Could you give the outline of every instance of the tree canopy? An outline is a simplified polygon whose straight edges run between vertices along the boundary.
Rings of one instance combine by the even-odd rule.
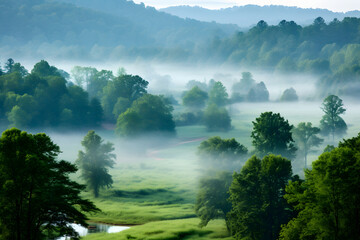
[[[20,131],[21,130],[13,128],[3,132],[0,141],[0,185],[1,189],[0,194],[0,235],[5,239],[47,239],[65,235],[73,237],[79,236],[69,224],[75,222],[87,227],[85,212],[90,212],[98,210],[93,203],[80,197],[80,193],[86,187],[69,179],[69,174],[77,172],[76,166],[63,160],[59,161],[56,159],[60,151],[59,147],[51,141],[47,135],[41,133],[35,135]]]
[[[173,108],[170,104],[164,102],[163,98],[159,96],[147,94],[134,101],[130,108],[129,108],[123,113],[119,115],[116,126],[116,130],[117,134],[125,136],[134,136],[144,134],[151,132],[158,132],[174,134],[175,130],[175,124],[173,120],[172,114]]]
[[[114,151],[113,144],[109,142],[104,143],[100,136],[94,132],[96,131],[90,130],[81,143],[84,148],[85,148],[85,152],[80,150],[78,154],[77,163],[81,172],[81,177],[85,180],[87,187],[94,193],[94,197],[98,197],[100,188],[107,187],[111,187],[113,181],[111,176],[108,172],[108,168],[112,168],[115,162],[113,161],[116,159],[116,155],[112,153]]]
[[[343,106],[342,100],[337,96],[335,95],[329,95],[329,96],[325,98],[322,104],[322,109],[324,113],[325,113],[320,122],[320,126],[322,133],[322,134],[326,136],[331,135],[334,141],[335,135],[341,136],[345,134],[347,130],[347,126],[345,122],[340,116],[340,115],[345,113],[346,109]]]
[[[254,156],[249,159],[242,168],[240,173],[234,173],[232,182],[229,190],[230,194],[229,200],[232,205],[231,211],[228,213],[227,224],[231,234],[237,239],[268,240],[276,240],[280,230],[280,226],[286,223],[291,215],[291,211],[283,197],[284,193],[283,189],[292,175],[291,162],[282,156],[269,155],[261,159]]]
[[[205,105],[206,100],[208,99],[208,95],[206,91],[201,90],[198,86],[195,85],[191,90],[185,92],[183,98],[182,97],[183,105],[189,108],[196,109],[200,109],[204,107]]]
[[[208,131],[227,131],[231,129],[231,119],[227,110],[223,107],[219,107],[215,104],[211,102],[206,108],[204,112],[203,119],[203,121]]]
[[[290,159],[294,159],[296,150],[292,136],[292,131],[293,126],[288,123],[288,120],[285,120],[279,113],[267,112],[263,112],[253,123],[253,129],[251,135],[252,139],[252,143],[255,148],[255,153],[260,156],[264,156],[270,153],[276,154],[280,154]]]
[[[305,182],[293,181],[286,188],[286,192],[285,199],[300,213],[283,227],[280,235],[280,239],[329,239],[336,240],[345,239],[354,240],[359,238],[360,230],[360,222],[358,216],[360,216],[360,208],[358,203],[360,200],[360,179],[359,177],[360,165],[359,151],[360,147],[360,133],[358,136],[339,143],[339,147],[335,148],[329,152],[324,152],[317,160],[312,163],[312,169],[305,171]]]

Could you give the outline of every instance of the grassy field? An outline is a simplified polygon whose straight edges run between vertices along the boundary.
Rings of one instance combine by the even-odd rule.
[[[252,122],[263,112],[267,111],[280,112],[283,117],[289,120],[290,124],[296,125],[300,122],[312,122],[317,127],[323,113],[320,109],[320,103],[305,104],[295,103],[291,104],[271,103],[264,104],[239,104],[231,107],[233,129],[228,132],[207,132],[205,126],[189,126],[177,128],[177,134],[175,138],[169,139],[152,136],[141,140],[118,140],[108,131],[98,133],[116,144],[117,164],[110,172],[114,181],[113,188],[101,190],[100,197],[94,199],[89,191],[82,195],[92,200],[103,212],[88,216],[91,221],[128,225],[140,225],[116,234],[94,234],[84,237],[84,239],[200,239],[225,239],[229,237],[223,220],[211,221],[208,227],[200,229],[198,225],[199,221],[194,212],[194,205],[196,198],[198,179],[207,172],[197,159],[196,150],[200,142],[212,136],[220,136],[224,138],[233,138],[252,150],[250,134],[252,129]],[[352,106],[345,119],[349,126],[347,137],[353,137],[359,132],[360,124],[357,120],[360,114],[359,108]],[[309,162],[314,161],[327,144],[334,144],[331,139],[326,139],[322,147],[309,155]],[[300,159],[292,163],[297,169],[295,173],[302,174],[302,160]]]

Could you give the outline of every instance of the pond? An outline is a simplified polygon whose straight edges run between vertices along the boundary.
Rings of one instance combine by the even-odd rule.
[[[127,226],[119,226],[106,224],[94,223],[89,223],[88,229],[78,224],[70,224],[75,230],[75,231],[79,233],[80,236],[85,236],[92,233],[106,232],[109,233],[115,233],[131,228]],[[57,239],[58,240],[62,240],[71,239],[66,237],[65,237],[62,237]]]

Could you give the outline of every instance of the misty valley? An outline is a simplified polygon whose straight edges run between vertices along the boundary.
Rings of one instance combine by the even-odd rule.
[[[215,10],[186,6],[178,6],[162,9],[123,0],[56,0],[16,1],[0,0],[0,131],[0,240],[77,239],[93,240],[122,239],[170,239],[304,240],[313,239],[336,240],[360,240],[360,24],[359,11],[335,12],[325,9],[304,9],[295,7],[251,5]]]

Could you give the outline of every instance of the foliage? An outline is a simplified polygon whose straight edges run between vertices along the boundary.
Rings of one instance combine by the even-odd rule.
[[[190,90],[185,92],[184,95],[182,99],[183,103],[183,105],[189,108],[197,109],[202,108],[205,106],[205,102],[208,98],[208,93],[202,90],[197,86],[195,86]]]
[[[226,105],[228,102],[228,95],[225,87],[220,81],[216,81],[213,85],[209,92],[209,100],[210,104],[215,104],[220,107]]]
[[[173,108],[171,105],[164,103],[163,98],[159,96],[147,94],[134,101],[130,108],[123,113],[119,115],[117,122],[116,129],[117,134],[125,136],[134,136],[151,132],[175,133],[175,124],[173,120],[172,114]]]
[[[294,137],[295,142],[299,150],[303,153],[304,157],[305,164],[305,168],[307,168],[307,156],[310,151],[311,153],[311,148],[314,147],[318,147],[323,141],[324,140],[316,136],[319,132],[320,134],[320,129],[316,127],[312,127],[312,125],[310,122],[304,123],[306,122],[300,122],[296,128],[294,128],[292,132]]]
[[[334,141],[335,135],[337,135],[341,136],[345,134],[347,130],[347,126],[345,122],[340,116],[340,115],[345,113],[346,109],[343,106],[342,100],[337,96],[335,95],[329,95],[329,96],[325,98],[322,104],[322,109],[324,113],[325,113],[320,122],[321,133],[325,136],[331,135]]]
[[[120,106],[120,104],[125,102],[127,98],[128,102],[124,105],[131,105],[134,101],[142,96],[147,93],[146,89],[148,85],[147,81],[136,75],[135,76],[131,75],[126,75],[121,75],[117,77],[112,81],[108,81],[105,87],[104,86],[101,100],[105,115],[108,120],[116,120],[119,115],[112,115],[115,113],[121,113],[126,110],[124,106]]]
[[[288,120],[285,120],[279,113],[267,112],[263,112],[253,123],[253,129],[251,135],[252,139],[252,143],[255,148],[255,152],[260,156],[264,156],[270,153],[276,154],[280,154],[290,159],[294,159],[296,150],[292,136],[291,129],[292,131],[293,126],[288,123]]]
[[[255,87],[256,83],[251,73],[249,72],[243,72],[242,75],[240,82],[237,82],[233,84],[232,89],[232,95],[231,97],[232,101],[236,102],[244,100],[245,96],[247,96],[248,92],[254,87]]]
[[[277,239],[281,224],[285,224],[291,215],[291,211],[283,198],[284,190],[285,186],[292,175],[291,162],[284,157],[272,155],[267,155],[262,160],[254,156],[247,161],[239,173],[234,172],[233,181],[230,187],[230,196],[229,200],[232,204],[232,208],[228,215],[227,225],[231,234],[237,239],[250,239],[254,240],[261,239],[273,240]]]
[[[261,82],[257,84],[252,88],[250,89],[247,95],[247,101],[252,102],[262,102],[269,101],[269,93],[264,83],[262,82]]]
[[[219,172],[216,177],[204,177],[200,179],[199,189],[195,206],[195,211],[198,216],[201,220],[199,226],[204,227],[210,222],[208,221],[221,217],[226,218],[227,213],[231,210],[231,204],[227,200],[229,196],[228,190],[230,186],[232,179],[232,175],[228,172]]]
[[[359,178],[360,164],[359,152],[360,146],[360,134],[358,136],[340,143],[338,147],[329,152],[323,153],[313,164],[312,170],[305,171],[305,182],[292,181],[286,189],[286,193],[285,197],[289,203],[293,205],[300,213],[283,227],[280,235],[280,239],[332,239],[336,240],[345,239],[351,240],[359,238],[360,223],[358,217],[360,214],[359,200],[360,184]]]
[[[298,96],[295,89],[293,88],[289,88],[285,90],[280,98],[280,101],[286,102],[287,101],[298,101]]]
[[[77,162],[81,171],[81,176],[85,181],[88,187],[93,193],[94,197],[98,197],[100,188],[105,187],[111,187],[113,181],[111,176],[108,172],[108,167],[112,168],[115,162],[113,161],[116,159],[116,155],[112,153],[114,151],[113,144],[109,142],[104,143],[100,136],[94,132],[96,131],[90,130],[81,143],[84,148],[85,148],[85,152],[79,151]]]
[[[248,151],[247,148],[235,140],[234,138],[230,139],[222,139],[217,136],[208,139],[200,143],[198,150],[198,154],[204,163],[204,165],[209,166],[209,164],[216,167],[217,169],[223,165],[231,164],[233,162],[237,164],[235,168],[238,168],[240,164],[237,162],[242,160],[246,155]]]
[[[11,71],[0,76],[0,97],[4,100],[0,102],[3,112],[1,112],[0,119],[4,120],[6,115],[9,125],[19,127],[28,128],[51,127],[49,128],[66,127],[96,127],[100,125],[102,120],[102,109],[98,102],[89,99],[88,94],[81,88],[77,86],[67,84],[67,82],[56,67],[50,66],[48,62],[43,60],[35,64],[30,74],[25,74],[20,64],[16,63],[12,64],[9,61],[8,66]]]
[[[219,107],[215,104],[209,104],[205,110],[204,112],[203,121],[209,132],[210,131],[227,131],[231,129],[231,119],[229,115],[227,110],[223,107]]]
[[[65,235],[77,238],[77,234],[68,223],[76,222],[82,225],[86,226],[86,217],[84,213],[98,210],[93,203],[80,197],[80,193],[85,187],[69,179],[69,174],[76,172],[76,166],[63,160],[57,162],[56,158],[60,151],[59,147],[53,143],[47,135],[43,134],[38,134],[32,135],[14,128],[4,131],[0,140],[0,185],[2,190],[0,192],[0,231],[1,239],[44,239],[53,238],[57,236]]]

